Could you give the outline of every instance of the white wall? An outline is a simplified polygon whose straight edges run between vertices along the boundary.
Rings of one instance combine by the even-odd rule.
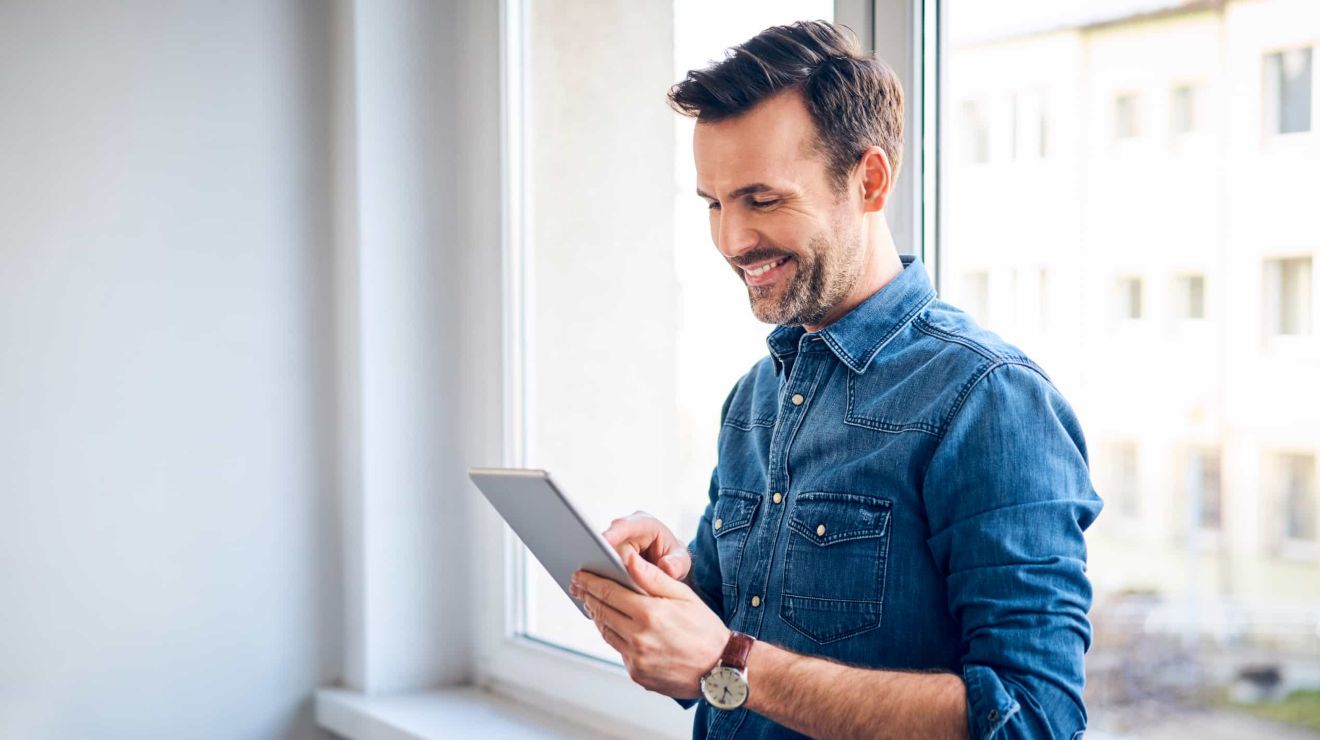
[[[0,737],[194,738],[321,737],[310,716],[310,693],[340,673],[341,585],[333,455],[330,142],[332,6],[315,1],[56,3],[35,0],[0,4],[0,449]]]

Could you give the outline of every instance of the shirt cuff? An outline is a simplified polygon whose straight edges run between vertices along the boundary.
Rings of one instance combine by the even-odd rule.
[[[964,666],[964,682],[966,687],[969,736],[974,740],[989,740],[997,734],[1012,716],[1019,711],[1020,705],[1008,692],[999,678],[992,669],[982,665],[968,664]]]

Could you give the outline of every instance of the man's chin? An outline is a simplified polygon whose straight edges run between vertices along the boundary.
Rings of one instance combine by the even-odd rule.
[[[793,317],[790,312],[785,310],[777,296],[768,296],[758,297],[753,293],[753,289],[749,289],[749,299],[750,307],[755,318],[763,323],[774,325],[793,325]]]

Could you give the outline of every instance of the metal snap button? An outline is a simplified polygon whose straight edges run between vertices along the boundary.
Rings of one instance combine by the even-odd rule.
[[[816,532],[818,536],[824,536],[826,532],[826,528],[823,523],[818,525]]]
[[[722,519],[716,519],[713,524],[714,529],[719,530],[722,526]]]

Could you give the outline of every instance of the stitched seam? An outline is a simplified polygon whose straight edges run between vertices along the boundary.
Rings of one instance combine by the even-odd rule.
[[[941,439],[961,410],[974,388],[986,377],[998,368],[1008,366],[1018,366],[1026,368],[1043,376],[1031,363],[1004,359],[990,363],[980,374],[970,379],[963,387],[956,398],[950,412],[942,422]]]
[[[787,464],[793,440],[805,417],[805,413],[798,415],[792,430],[784,441],[782,451],[784,462],[784,485],[780,490],[791,496],[792,483]],[[780,516],[780,525],[776,526],[766,555],[767,567],[770,572],[774,572],[776,555],[779,542],[784,530],[782,523],[784,517],[792,517],[787,508],[791,502],[786,499],[783,504],[785,508]],[[784,587],[787,582],[788,561],[787,550],[792,545],[791,538],[786,547],[784,566],[781,570],[780,593],[784,593]],[[811,392],[812,398],[824,372],[825,362],[819,362],[812,381]],[[769,609],[764,609],[755,623],[758,634],[765,620],[765,613]],[[775,448],[775,442],[773,434],[768,452],[768,462],[773,464],[773,456]],[[772,482],[775,476],[773,470],[767,470],[767,482]],[[783,607],[781,599],[780,618],[783,619]],[[776,436],[783,429],[776,428]],[[767,578],[766,586],[768,591],[770,586]]]
[[[894,424],[855,413],[854,408],[856,393],[855,389],[856,375],[850,373],[846,385],[846,408],[843,422],[847,425],[870,429],[874,431],[890,433],[900,433],[912,431],[925,433],[936,437],[940,436],[940,430],[935,426],[919,422],[904,424]]]
[[[772,427],[774,422],[774,417],[759,417],[750,421],[739,418],[725,418],[723,425],[733,427],[745,431],[750,431],[756,427]]]
[[[916,328],[931,337],[941,339],[950,343],[961,345],[981,355],[988,360],[1008,359],[1008,358],[992,351],[984,345],[960,334],[953,334],[937,327],[921,319],[917,319],[912,323]]]
[[[892,340],[895,335],[914,320],[917,315],[928,306],[934,298],[934,292],[926,293],[923,300],[911,310],[892,328],[890,332],[875,344],[864,356],[862,368],[866,368],[874,358],[875,354]]]

